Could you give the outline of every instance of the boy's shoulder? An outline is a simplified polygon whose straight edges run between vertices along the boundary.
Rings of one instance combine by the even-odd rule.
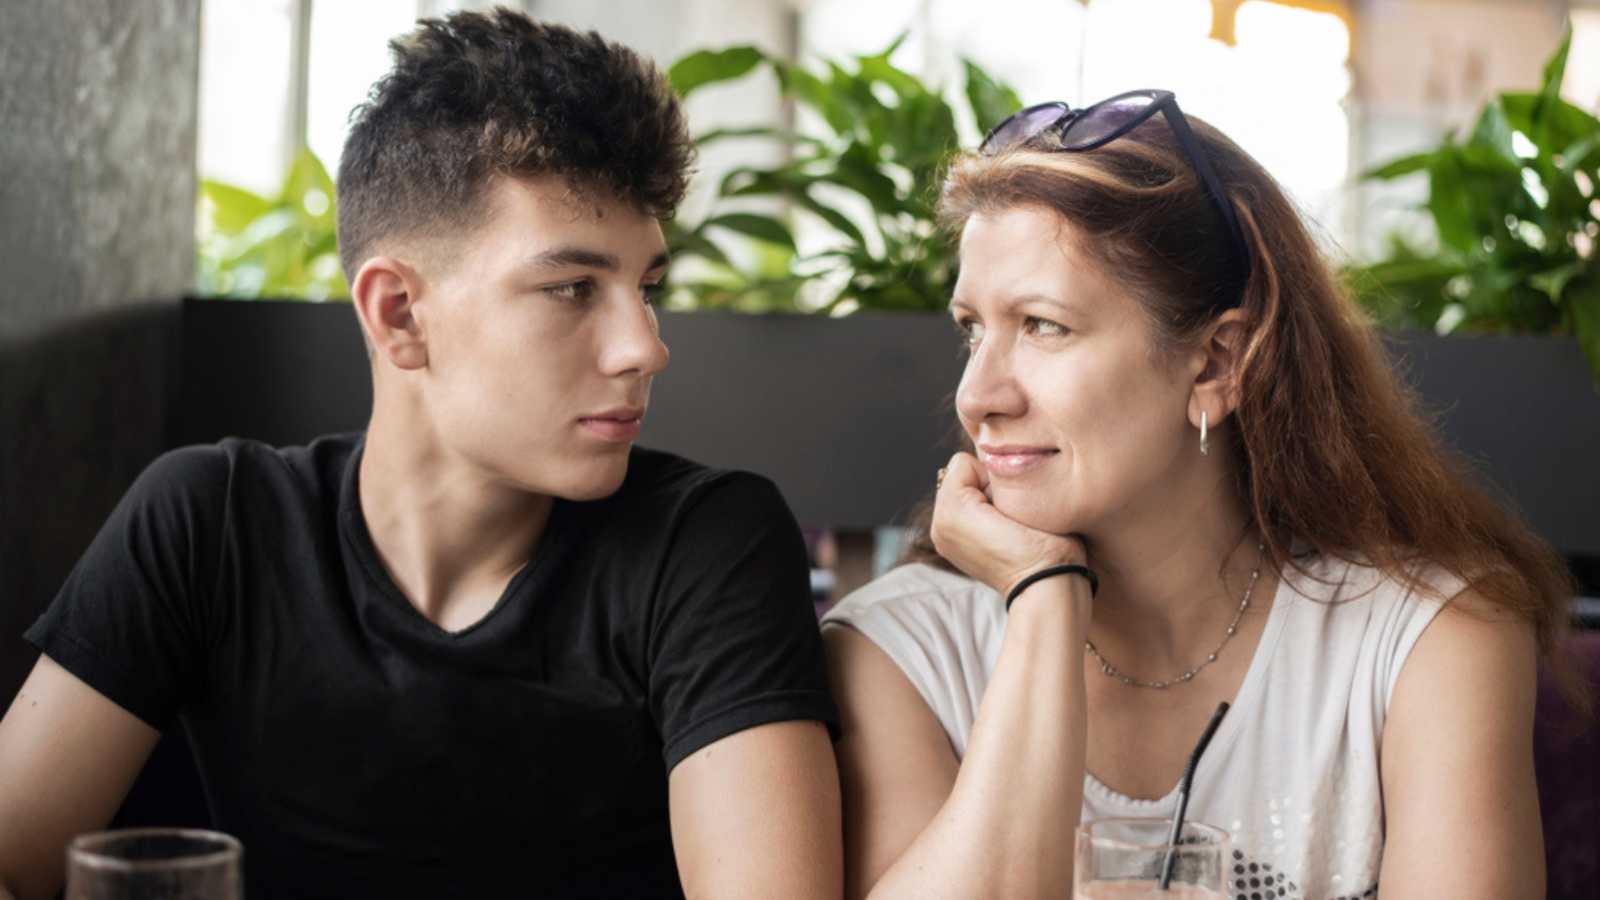
[[[649,508],[664,514],[682,514],[704,504],[752,506],[770,511],[778,507],[788,512],[780,491],[769,478],[749,471],[709,466],[670,452],[636,446],[631,450],[628,472],[620,489],[604,502],[616,507]]]
[[[254,493],[266,492],[303,497],[336,498],[348,463],[360,446],[360,433],[323,436],[305,445],[278,447],[256,440],[228,437],[214,443],[189,445],[166,451],[148,465],[129,493],[144,501],[172,500],[219,504],[242,487]]]

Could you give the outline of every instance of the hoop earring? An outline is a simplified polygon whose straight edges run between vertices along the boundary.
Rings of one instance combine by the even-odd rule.
[[[1202,409],[1200,423],[1200,437],[1199,448],[1202,455],[1209,455],[1209,446],[1207,422],[1207,412]]]

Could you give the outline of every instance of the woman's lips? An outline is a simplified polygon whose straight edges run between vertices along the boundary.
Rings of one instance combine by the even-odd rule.
[[[1058,452],[1055,448],[1008,445],[990,447],[979,445],[979,459],[991,477],[1015,477],[1029,473],[1046,464],[1049,459]]]

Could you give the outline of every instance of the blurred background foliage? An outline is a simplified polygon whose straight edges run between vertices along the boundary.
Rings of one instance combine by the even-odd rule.
[[[701,146],[735,138],[778,141],[784,162],[770,167],[742,166],[725,173],[716,185],[710,213],[698,223],[674,222],[668,234],[677,273],[668,295],[672,307],[845,314],[857,310],[943,310],[957,274],[954,249],[937,231],[934,210],[941,167],[960,144],[956,111],[938,86],[930,85],[889,62],[900,40],[879,53],[842,60],[822,60],[818,70],[777,59],[750,45],[695,52],[680,59],[668,71],[674,87],[685,97],[706,86],[747,77],[764,67],[776,76],[782,95],[817,122],[807,133],[765,127],[721,128],[696,136]],[[981,133],[1021,107],[1017,93],[970,60],[962,60],[966,86],[959,99]],[[742,240],[757,243],[756,252],[736,247]]]
[[[234,185],[207,179],[201,181],[197,214],[197,290],[202,296],[318,300],[347,299],[350,294],[338,261],[335,223],[334,184],[325,167],[309,149],[302,149],[297,155],[277,196],[268,198]]]
[[[1474,128],[1463,140],[1449,134],[1437,147],[1382,164],[1362,176],[1373,181],[1425,175],[1429,181],[1426,209],[1432,224],[1431,244],[1391,234],[1386,256],[1348,270],[1360,301],[1386,327],[1430,329],[1438,333],[1553,333],[1575,335],[1600,383],[1600,272],[1594,249],[1600,241],[1600,119],[1559,97],[1571,39],[1570,32],[1545,67],[1540,91],[1499,93],[1482,108]]]
[[[958,111],[944,91],[889,63],[899,40],[879,53],[801,66],[747,45],[689,53],[670,66],[669,78],[682,95],[768,70],[805,119],[804,130],[758,126],[709,129],[695,137],[701,147],[732,139],[775,142],[781,161],[770,166],[740,166],[720,176],[701,220],[666,224],[675,264],[667,302],[671,308],[845,314],[858,310],[940,310],[946,305],[957,272],[954,248],[935,227],[934,207],[941,168],[960,143],[958,112],[983,132],[1022,105],[1016,92],[967,59]],[[1470,134],[1384,164],[1364,174],[1371,181],[1427,176],[1429,233],[1419,238],[1393,233],[1382,258],[1346,269],[1359,300],[1383,326],[1449,332],[1574,334],[1600,381],[1600,273],[1594,250],[1600,239],[1600,119],[1559,97],[1571,33],[1547,63],[1539,91],[1499,93],[1483,107]],[[200,191],[197,290],[203,296],[344,299],[349,295],[337,258],[333,181],[311,151],[302,149],[274,198],[208,179]]]
[[[817,117],[819,135],[763,126],[710,129],[695,138],[701,146],[735,139],[777,142],[785,161],[773,167],[742,166],[724,174],[715,187],[710,212],[698,222],[666,225],[675,266],[668,302],[673,308],[845,313],[858,309],[944,309],[955,274],[954,250],[936,232],[933,209],[940,165],[959,144],[955,112],[941,92],[888,62],[898,41],[882,52],[845,61],[825,61],[816,73],[748,46],[691,52],[669,68],[673,86],[686,95],[712,84],[740,79],[765,66],[777,76],[783,95]],[[198,221],[198,292],[204,296],[340,299],[349,297],[337,260],[332,180],[312,152],[302,149],[277,197],[269,198],[210,179],[202,183]],[[1016,92],[966,60],[965,111],[982,131],[1021,106]]]

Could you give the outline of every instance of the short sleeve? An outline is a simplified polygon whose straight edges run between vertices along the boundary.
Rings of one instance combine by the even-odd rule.
[[[141,473],[105,523],[48,608],[24,635],[26,640],[98,692],[157,729],[165,729],[182,706],[202,664],[207,628],[196,604],[213,586],[230,467],[225,453],[215,446],[182,448],[163,455]]]
[[[1387,712],[1396,685],[1413,648],[1447,602],[1465,587],[1464,582],[1434,567],[1424,567],[1416,577],[1416,587],[1372,570],[1366,573],[1381,584],[1374,596],[1372,613],[1365,642],[1374,654],[1374,685],[1378,692],[1374,699],[1374,709]]]
[[[794,720],[821,721],[837,736],[838,716],[826,684],[820,637],[809,591],[809,571],[803,538],[781,495],[769,481],[750,474],[733,473],[713,481],[682,515],[668,544],[649,634],[648,703],[661,731],[668,771],[696,750],[733,733],[767,723]]]
[[[998,658],[1004,631],[1004,605],[996,592],[963,576],[918,563],[899,567],[844,598],[824,617],[824,625],[847,626],[867,637],[903,672],[944,728],[957,758],[963,758],[980,703]]]

